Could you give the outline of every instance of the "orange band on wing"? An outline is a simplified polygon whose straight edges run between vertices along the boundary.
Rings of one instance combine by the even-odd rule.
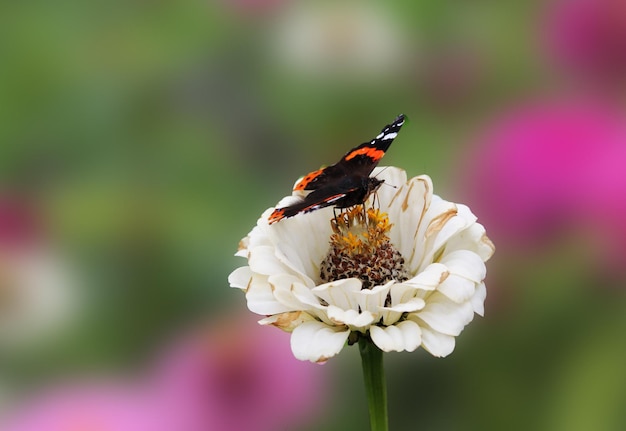
[[[363,147],[352,152],[345,157],[345,160],[350,160],[355,157],[360,155],[364,155],[370,157],[373,161],[377,161],[381,159],[384,155],[385,151],[376,148],[370,147]]]
[[[284,214],[285,210],[283,209],[277,209],[272,212],[268,219],[270,225],[271,224],[272,224],[279,221],[284,218]]]
[[[304,190],[307,185],[317,177],[324,171],[324,168],[317,170],[308,174],[299,181],[295,186],[293,190],[295,191],[300,190]]]

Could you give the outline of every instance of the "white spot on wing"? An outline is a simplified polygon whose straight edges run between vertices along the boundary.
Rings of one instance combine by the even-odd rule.
[[[386,135],[381,139],[384,140],[388,140],[393,139],[397,137],[397,132],[393,132]]]
[[[327,201],[329,203],[335,202],[336,201],[346,196],[344,195],[346,194],[341,194],[334,198]]]

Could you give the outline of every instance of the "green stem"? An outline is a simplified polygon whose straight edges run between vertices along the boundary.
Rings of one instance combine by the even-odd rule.
[[[388,431],[388,423],[387,394],[383,363],[383,352],[373,343],[369,337],[361,335],[359,338],[359,347],[362,363],[363,373],[369,408],[370,422],[371,431]]]

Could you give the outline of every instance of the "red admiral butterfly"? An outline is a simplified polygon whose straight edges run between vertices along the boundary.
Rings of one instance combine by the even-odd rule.
[[[399,115],[392,123],[384,127],[380,134],[373,139],[354,148],[344,155],[340,161],[333,165],[311,172],[300,180],[294,187],[293,191],[310,190],[312,191],[300,201],[287,206],[275,209],[268,219],[270,224],[301,213],[311,212],[324,207],[333,206],[337,208],[346,208],[361,204],[385,181],[369,176],[396,137],[405,120],[405,115]]]

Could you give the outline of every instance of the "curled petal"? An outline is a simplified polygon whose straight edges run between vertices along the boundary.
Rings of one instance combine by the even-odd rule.
[[[293,309],[286,305],[278,301],[274,294],[271,286],[266,279],[269,277],[262,275],[253,275],[250,281],[246,292],[246,296],[248,307],[252,312],[263,315],[270,315],[289,311],[293,311]]]
[[[358,306],[357,298],[357,294],[361,291],[362,285],[361,281],[355,278],[347,278],[323,284],[312,289],[315,294],[329,304],[332,304],[344,310],[352,309],[356,310]]]
[[[414,277],[402,283],[418,289],[429,291],[435,290],[439,284],[441,284],[449,274],[448,269],[446,266],[440,263],[432,263],[425,268]]]
[[[427,327],[421,326],[422,334],[422,346],[435,357],[444,357],[453,352],[455,345],[455,338],[452,336],[442,334]]]
[[[331,327],[321,322],[315,321],[307,321],[296,327],[293,331],[291,337],[291,345],[292,351],[295,357],[300,360],[306,360],[314,362],[323,362],[339,353],[345,344],[351,330],[344,327]]]
[[[476,289],[475,293],[472,297],[470,301],[475,313],[481,316],[485,315],[484,314],[484,302],[486,298],[486,288],[485,283],[481,283]]]
[[[283,330],[288,332],[292,332],[296,327],[307,321],[310,321],[314,319],[310,314],[300,311],[295,311],[291,312],[283,313],[261,319],[258,323],[262,325],[272,325],[277,327]]]
[[[327,317],[336,324],[345,325],[356,328],[365,328],[374,322],[375,316],[370,312],[366,310],[361,312],[351,309],[347,310],[343,310],[335,306],[331,305],[327,308]]]
[[[459,335],[465,326],[472,320],[474,311],[470,303],[464,303],[458,304],[451,301],[441,294],[433,294],[424,308],[420,311],[414,314],[416,316],[435,330],[443,334],[455,336]]]
[[[252,278],[253,274],[249,266],[246,266],[235,269],[228,277],[228,281],[231,287],[247,290]]]
[[[421,330],[418,324],[412,321],[408,320],[394,325],[385,327],[373,326],[370,329],[370,335],[373,342],[382,350],[386,352],[393,351],[414,351],[421,343]]]
[[[437,290],[448,298],[456,303],[461,303],[469,301],[475,293],[476,287],[476,283],[468,279],[454,274],[452,274],[444,280]]]
[[[463,277],[476,283],[480,283],[486,276],[486,267],[479,255],[471,251],[465,250],[457,250],[450,253],[445,253],[441,260],[441,263],[445,264],[451,273]]]
[[[423,309],[426,303],[424,299],[416,297],[409,300],[402,302],[395,306],[389,307],[383,307],[383,309],[398,312],[400,313],[413,312]]]
[[[388,294],[395,281],[392,280],[384,285],[375,286],[373,289],[363,289],[357,292],[356,295],[359,307],[363,310],[367,310],[377,315],[380,309],[384,305]]]
[[[256,226],[254,226],[250,233],[241,241],[239,245],[239,249],[245,249],[250,250],[260,246],[273,246],[269,233],[268,235],[268,226],[265,221],[267,217],[264,213],[259,219]],[[269,214],[268,209],[266,212],[268,216]]]
[[[404,304],[408,303],[416,299],[422,299],[416,297],[417,293],[419,289],[413,285],[402,283],[396,283],[391,287],[389,295],[390,295],[391,302],[390,306],[385,308],[392,309],[396,309],[399,311],[396,307],[400,307]],[[416,308],[414,311],[420,309]]]
[[[304,305],[314,308],[319,308],[321,307],[318,299],[305,284],[302,279],[296,276],[288,274],[279,274],[268,277],[268,281],[272,289],[273,294],[277,301],[289,308],[295,310],[306,308]]]
[[[291,273],[290,269],[285,265],[276,257],[276,253],[274,248],[270,246],[260,246],[250,250],[248,262],[251,270],[257,274],[268,275],[288,273]]]

